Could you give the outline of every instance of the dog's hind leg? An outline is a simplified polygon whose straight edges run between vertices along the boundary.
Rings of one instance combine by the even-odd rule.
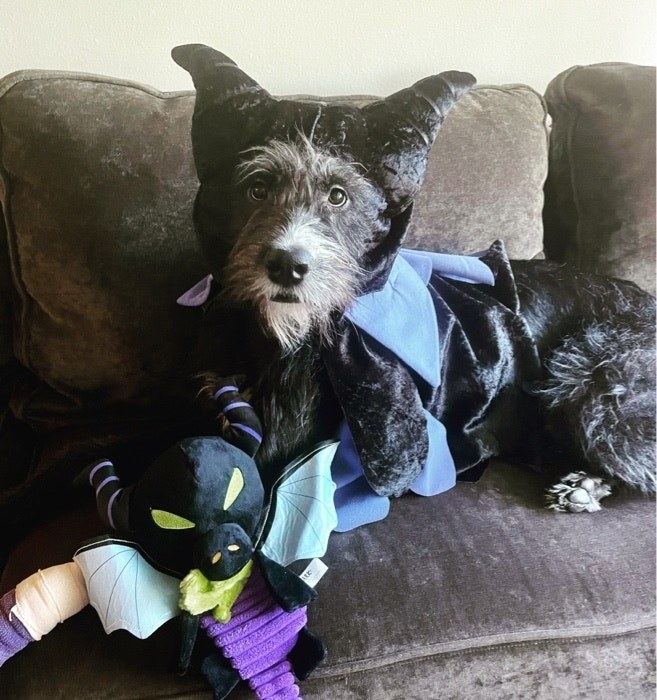
[[[546,409],[548,426],[554,439],[567,447],[567,452],[581,457],[581,464],[596,477],[581,472],[570,474],[549,490],[550,507],[556,510],[590,511],[599,509],[599,499],[610,492],[597,476],[607,477],[647,494],[655,494],[655,340],[653,307],[613,314],[612,320],[594,323],[569,336],[550,353],[545,362],[547,376],[537,393]]]

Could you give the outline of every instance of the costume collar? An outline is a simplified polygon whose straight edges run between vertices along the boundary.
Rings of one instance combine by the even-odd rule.
[[[349,320],[389,350],[433,387],[440,386],[439,336],[436,313],[430,291],[427,286],[433,273],[467,283],[494,284],[494,277],[490,268],[476,257],[435,253],[402,249],[394,262],[384,287],[378,291],[368,293],[358,297],[346,313]]]
[[[395,259],[385,284],[381,289],[364,294],[357,298],[345,315],[354,324],[388,349],[432,387],[440,386],[439,338],[436,314],[431,294],[427,286],[433,274],[468,283],[494,285],[494,275],[490,268],[476,256],[456,255],[401,249]],[[177,299],[179,305],[191,307],[203,305],[210,296],[213,279],[212,275],[207,275]]]

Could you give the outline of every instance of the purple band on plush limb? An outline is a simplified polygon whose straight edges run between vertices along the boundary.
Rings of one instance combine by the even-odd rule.
[[[288,613],[277,604],[271,595],[259,571],[254,570],[242,594],[233,608],[233,615],[227,623],[217,623],[211,615],[204,615],[201,619],[201,626],[231,664],[249,684],[260,700],[295,698],[300,696],[287,657],[296,644],[299,631],[305,626],[307,618],[305,606]]]
[[[114,522],[112,514],[113,506],[116,499],[123,490],[120,487],[117,491],[112,494],[108,501],[107,506],[107,519],[110,525],[113,529],[117,529]]]
[[[222,409],[224,413],[234,409],[241,408],[251,408],[250,404],[246,402],[242,401],[236,401],[226,406]]]
[[[2,666],[6,660],[10,658],[30,643],[33,639],[20,620],[12,610],[16,603],[15,592],[15,588],[5,593],[0,600],[0,666]]]
[[[96,487],[96,496],[100,492],[105,485],[111,482],[119,481],[119,477],[115,475],[111,475],[107,477]]]
[[[214,398],[215,400],[225,393],[230,392],[239,392],[239,389],[235,386],[229,385],[219,388],[214,394]]]
[[[263,438],[259,433],[250,427],[243,424],[235,423],[231,423],[231,427],[236,428],[241,430],[253,438],[259,443],[261,443]]]
[[[108,460],[103,460],[95,465],[90,472],[88,477],[89,483],[93,485],[93,479],[97,471],[105,467],[113,467],[113,463]]]

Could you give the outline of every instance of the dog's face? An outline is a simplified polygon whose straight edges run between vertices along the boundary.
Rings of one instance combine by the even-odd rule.
[[[312,328],[324,335],[328,332],[333,310],[346,308],[352,301],[363,277],[362,263],[366,253],[387,230],[385,212],[387,205],[382,192],[362,174],[362,167],[313,144],[301,134],[293,141],[274,140],[243,152],[235,172],[232,190],[234,197],[229,226],[234,242],[225,267],[223,280],[228,293],[235,299],[256,304],[263,319],[285,349],[291,350]]]
[[[430,77],[401,92],[359,108],[346,104],[275,99],[222,54],[202,45],[174,48],[173,58],[191,73],[198,91],[191,137],[200,185],[194,212],[196,231],[213,273],[231,299],[255,306],[266,327],[289,352],[313,332],[327,336],[335,312],[345,311],[358,293],[378,287],[385,279],[406,230],[414,198],[423,180],[428,155],[441,123],[458,96],[474,85],[470,74],[452,72]]]

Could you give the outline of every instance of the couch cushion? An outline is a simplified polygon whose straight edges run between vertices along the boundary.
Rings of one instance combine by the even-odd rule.
[[[444,252],[472,253],[486,249],[496,239],[503,239],[510,258],[531,258],[541,255],[543,248],[543,187],[547,173],[548,136],[545,104],[537,93],[525,85],[480,86],[458,100],[445,122],[431,152],[425,182],[416,200],[416,208],[407,241],[411,247],[430,248]]]
[[[547,87],[546,98],[553,121],[551,140],[549,177],[546,186],[545,227],[545,246],[548,257],[577,265],[583,268],[632,280],[653,294],[655,290],[655,68],[624,63],[604,63],[587,66],[576,66],[559,74]]]
[[[604,688],[622,688],[629,698],[653,698],[655,574],[654,501],[620,494],[606,499],[603,512],[583,515],[555,514],[541,507],[541,480],[519,467],[496,462],[477,484],[459,483],[453,490],[432,498],[407,496],[393,502],[388,519],[347,533],[333,535],[325,559],[330,569],[318,585],[319,600],[310,607],[310,624],[329,644],[329,658],[303,687],[304,698],[367,698],[371,700],[432,697],[426,690],[440,688],[440,697],[517,697],[613,697]],[[181,680],[166,674],[174,630],[171,624],[143,643],[120,631],[106,637],[93,611],[85,611],[9,661],[0,671],[0,685],[11,698],[72,697],[83,687],[86,697],[196,697],[204,685],[197,675]],[[97,533],[98,525],[88,512],[59,519],[24,541],[14,555],[2,581],[3,591],[39,567],[68,560],[80,538]],[[549,683],[550,693],[534,694],[543,683]]]
[[[190,210],[196,183],[188,145],[193,94],[164,94],[136,84],[92,76],[28,71],[8,76],[0,85],[1,161],[1,189],[14,287],[13,310],[13,352],[36,379],[16,389],[12,405],[17,415],[43,427],[85,421],[109,407],[115,412],[122,404],[143,405],[167,395],[189,350],[194,316],[177,307],[174,300],[203,272],[192,229]]]
[[[13,393],[14,413],[40,427],[51,427],[115,416],[118,409],[162,402],[184,372],[196,315],[176,306],[175,298],[205,272],[192,232],[191,209],[196,185],[189,140],[193,93],[163,93],[135,83],[81,74],[28,71],[6,77],[0,84],[0,185],[14,288],[11,341],[16,358],[30,373]],[[494,238],[503,237],[512,256],[531,257],[541,249],[541,202],[547,155],[543,105],[538,94],[523,86],[479,88],[459,102],[447,121],[431,157],[426,182],[419,199],[409,245],[456,252],[473,252],[487,247]],[[0,333],[6,298],[0,303]],[[8,345],[5,329],[0,348]]]

